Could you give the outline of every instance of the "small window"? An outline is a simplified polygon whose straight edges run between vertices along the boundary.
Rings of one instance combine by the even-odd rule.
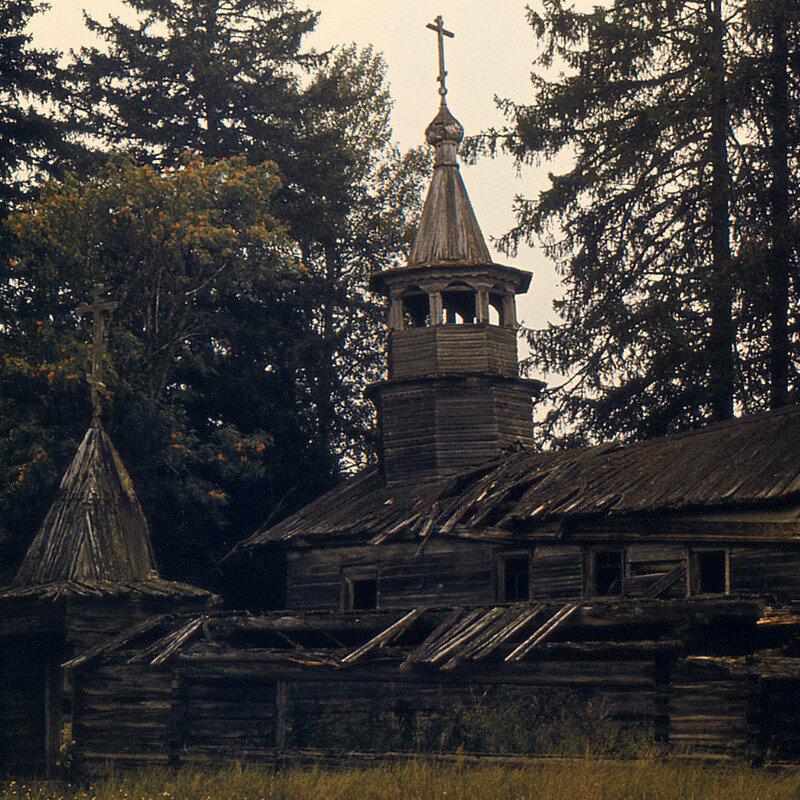
[[[622,594],[623,576],[623,554],[621,550],[601,550],[592,553],[592,558],[594,594],[598,596],[613,596]]]
[[[692,552],[690,558],[692,569],[691,581],[692,585],[692,594],[725,594],[728,590],[728,562],[727,551],[722,549],[702,550]]]
[[[525,601],[529,599],[530,559],[528,554],[522,554],[504,557],[502,561],[501,576],[502,599],[507,602]]]
[[[364,578],[346,578],[344,586],[343,606],[345,610],[369,610],[377,608],[377,579],[373,577],[366,577]]]

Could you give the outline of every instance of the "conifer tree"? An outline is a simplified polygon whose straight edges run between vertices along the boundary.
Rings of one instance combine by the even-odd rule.
[[[42,170],[47,171],[52,165],[52,158],[59,145],[59,129],[53,119],[44,109],[45,104],[52,99],[55,92],[57,73],[56,54],[31,48],[31,35],[26,32],[26,26],[32,16],[46,8],[45,4],[29,0],[7,0],[0,5],[0,119],[0,215],[4,214],[10,206],[26,194]]]
[[[533,76],[534,97],[526,104],[505,103],[511,123],[506,130],[492,131],[482,140],[485,149],[504,148],[522,163],[570,152],[574,163],[565,173],[551,176],[551,186],[538,197],[518,202],[518,224],[503,241],[511,251],[521,240],[543,238],[564,279],[566,295],[555,304],[562,321],[530,335],[533,364],[567,378],[547,422],[571,430],[580,438],[656,435],[706,419],[730,417],[743,387],[737,375],[736,333],[744,295],[740,265],[741,232],[730,227],[738,212],[731,185],[747,166],[733,136],[746,121],[747,94],[736,82],[738,50],[732,43],[742,35],[742,18],[719,0],[621,0],[584,14],[565,7],[561,0],[545,0],[543,15],[531,12],[530,21],[541,48],[539,63],[545,74]]]
[[[283,181],[274,208],[301,249],[307,276],[299,302],[305,306],[307,325],[303,345],[308,365],[297,380],[306,387],[310,413],[318,424],[315,440],[334,480],[344,451],[350,462],[364,458],[362,443],[372,424],[371,409],[360,400],[364,383],[376,374],[381,347],[377,337],[377,305],[366,294],[367,271],[397,256],[409,237],[408,222],[419,209],[412,204],[405,210],[393,204],[408,182],[416,186],[429,165],[418,154],[404,158],[390,146],[389,99],[383,61],[369,49],[343,48],[325,55],[303,50],[303,37],[315,27],[317,14],[297,9],[292,0],[125,0],[140,15],[138,24],[90,21],[90,27],[104,39],[108,49],[84,48],[72,69],[76,117],[87,133],[112,146],[128,148],[136,158],[168,164],[188,148],[208,158],[242,154],[253,164],[267,158],[277,163]],[[391,185],[379,178],[388,169],[398,179]]]

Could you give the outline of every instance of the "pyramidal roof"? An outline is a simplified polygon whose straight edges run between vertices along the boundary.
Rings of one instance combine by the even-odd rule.
[[[455,263],[471,265],[487,265],[493,263],[460,174],[457,158],[457,151],[464,134],[463,128],[451,113],[442,97],[439,111],[426,130],[426,140],[436,148],[433,177],[426,197],[417,233],[408,263],[410,267]]]
[[[88,583],[105,582],[135,582],[158,578],[147,522],[135,493],[132,481],[111,441],[96,416],[81,443],[73,460],[62,479],[56,498],[28,551],[14,581],[13,586],[26,586],[64,582]]]

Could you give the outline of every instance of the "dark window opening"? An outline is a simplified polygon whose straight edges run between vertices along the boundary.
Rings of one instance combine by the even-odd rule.
[[[504,298],[502,294],[490,293],[488,299],[489,305],[488,309],[489,315],[489,324],[497,326],[504,326],[506,323],[504,311]]]
[[[623,569],[623,561],[622,552],[618,550],[611,551],[598,551],[593,554],[594,561],[593,565],[594,585],[594,593],[599,596],[608,596],[619,595],[622,591]]]
[[[403,328],[425,327],[429,325],[430,319],[430,312],[429,299],[428,295],[420,291],[412,291],[402,296]]]
[[[722,550],[714,550],[712,551],[700,551],[695,553],[696,575],[696,594],[725,594],[727,589],[726,570],[726,552]]]
[[[474,290],[466,284],[452,284],[441,294],[442,300],[442,322],[446,324],[471,324],[475,322],[476,316],[476,295]]]
[[[367,578],[363,579],[349,579],[349,610],[368,610],[377,608],[377,580],[374,578]]]
[[[530,559],[528,555],[506,557],[503,561],[503,600],[510,602],[529,600],[529,592]]]

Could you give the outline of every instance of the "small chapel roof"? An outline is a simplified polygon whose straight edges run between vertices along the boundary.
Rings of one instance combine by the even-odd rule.
[[[509,536],[542,531],[549,523],[637,515],[720,511],[772,507],[800,501],[800,464],[796,444],[800,436],[800,406],[792,406],[649,440],[624,444],[614,442],[572,450],[535,452],[525,449],[505,454],[477,468],[454,477],[408,485],[386,485],[378,468],[369,468],[275,526],[259,531],[241,546],[246,547],[299,538],[317,541],[374,543],[447,534]]]
[[[145,517],[135,493],[132,481],[97,415],[93,420],[61,482],[55,499],[31,545],[13,582],[15,586],[61,582],[143,581],[157,576],[156,565]]]

